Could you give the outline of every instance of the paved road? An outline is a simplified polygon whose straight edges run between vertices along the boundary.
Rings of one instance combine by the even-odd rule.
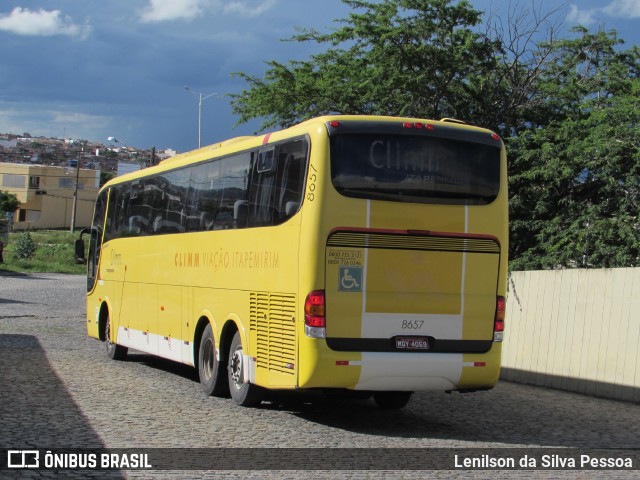
[[[592,398],[574,394],[502,382],[492,391],[465,395],[437,393],[417,393],[407,407],[399,412],[380,411],[370,400],[276,398],[256,409],[237,407],[231,401],[202,395],[193,369],[134,352],[123,363],[107,359],[102,342],[86,337],[84,314],[84,277],[63,275],[35,274],[26,276],[0,276],[0,448],[207,448],[211,447],[352,448],[487,448],[491,447],[640,448],[640,405]],[[316,471],[311,474],[298,471],[275,471],[184,472],[108,471],[110,478],[224,478],[338,478],[421,478],[425,477],[448,478],[455,474],[476,478],[510,477],[526,472],[374,471]],[[588,478],[589,471],[552,472],[539,470],[531,473],[536,477]],[[597,472],[598,477],[637,478],[638,471]],[[22,472],[15,478],[40,477],[53,472]],[[84,472],[81,476],[105,477],[105,472]]]

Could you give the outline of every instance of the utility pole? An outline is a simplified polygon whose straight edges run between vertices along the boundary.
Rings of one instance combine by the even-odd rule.
[[[82,158],[84,150],[84,146],[82,146],[80,155],[77,160],[76,173],[76,178],[74,187],[74,191],[72,211],[72,215],[70,231],[71,233],[75,233],[75,228],[77,208],[78,193],[79,183],[80,163],[80,159]]]

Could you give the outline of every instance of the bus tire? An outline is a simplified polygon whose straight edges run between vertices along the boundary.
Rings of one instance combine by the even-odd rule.
[[[202,334],[199,347],[198,360],[198,371],[201,388],[206,395],[218,395],[222,393],[226,385],[222,386],[219,384],[223,383],[220,378],[219,371],[219,363],[216,358],[215,342],[211,325],[207,324]]]
[[[116,344],[111,342],[111,328],[110,315],[107,311],[107,315],[105,323],[105,341],[107,353],[108,357],[114,360],[123,360],[127,357],[128,348]]]
[[[405,407],[409,401],[413,392],[401,391],[382,391],[373,393],[373,399],[378,406],[383,409],[399,409]]]
[[[255,406],[261,403],[263,393],[261,388],[253,384],[243,382],[245,365],[244,364],[243,348],[239,332],[236,332],[230,346],[228,358],[228,381],[230,393],[232,398],[237,405],[250,407]]]

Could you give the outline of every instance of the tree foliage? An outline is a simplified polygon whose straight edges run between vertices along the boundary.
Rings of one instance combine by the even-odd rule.
[[[287,65],[271,60],[264,78],[238,73],[248,84],[250,88],[233,97],[232,104],[242,123],[257,116],[264,119],[263,128],[286,127],[312,117],[328,113],[399,115],[440,118],[461,116],[473,112],[474,120],[482,115],[482,105],[477,102],[488,84],[482,80],[487,72],[495,69],[499,44],[473,28],[481,22],[481,13],[474,10],[466,0],[454,5],[448,0],[387,0],[380,2],[357,0],[342,0],[355,10],[343,22],[341,27],[327,34],[312,30],[302,30],[292,39],[301,42],[313,42],[328,45],[327,50],[306,61],[290,61]]]
[[[640,87],[640,50],[636,47],[629,50],[615,50],[619,42],[615,32],[590,34],[584,29],[578,29],[580,38],[558,42],[556,61],[546,74],[542,86],[548,96],[549,123],[522,133],[510,141],[510,189],[512,268],[603,267],[637,266],[640,262]]]
[[[14,194],[10,193],[6,191],[0,191],[0,212],[5,213],[12,213],[16,211],[19,207],[20,203],[18,197]]]
[[[232,98],[232,107],[242,122],[261,117],[263,129],[286,127],[315,116],[330,113],[402,115],[430,118],[455,117],[493,130],[505,137],[508,149],[510,177],[511,268],[542,268],[632,266],[640,264],[640,170],[640,87],[639,83],[640,58],[637,46],[625,51],[615,32],[591,32],[578,27],[569,38],[558,38],[561,13],[510,8],[507,20],[490,15],[485,17],[465,0],[341,0],[353,9],[330,33],[301,29],[291,40],[325,45],[325,50],[304,61],[293,60],[285,64],[271,60],[263,78],[239,72],[249,87]]]

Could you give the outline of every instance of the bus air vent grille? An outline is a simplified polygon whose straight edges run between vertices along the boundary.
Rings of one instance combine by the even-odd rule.
[[[484,253],[500,254],[500,247],[496,239],[488,237],[477,237],[440,234],[422,234],[416,235],[408,233],[378,233],[343,231],[333,233],[328,239],[327,246],[340,247],[415,250]]]
[[[294,294],[285,294],[265,292],[250,292],[250,330],[255,331],[257,340],[257,367],[292,375],[295,375],[295,312],[296,298]]]

